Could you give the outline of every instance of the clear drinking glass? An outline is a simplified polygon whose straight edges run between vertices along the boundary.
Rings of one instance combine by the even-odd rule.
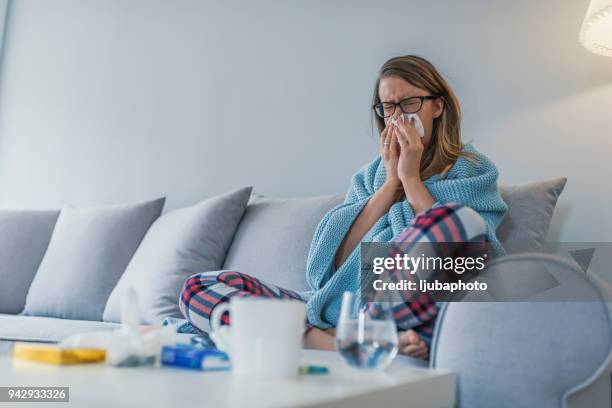
[[[349,292],[345,292],[343,296],[340,314],[336,330],[336,348],[350,366],[365,369],[377,369],[381,370],[388,366],[396,355],[398,350],[398,339],[396,327],[393,317],[391,304],[386,302],[369,302],[362,305],[358,297]]]

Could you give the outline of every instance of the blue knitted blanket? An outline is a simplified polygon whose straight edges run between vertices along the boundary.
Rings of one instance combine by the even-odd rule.
[[[379,155],[375,160],[365,166],[353,175],[348,192],[343,203],[335,207],[324,216],[314,234],[307,261],[307,280],[311,289],[308,295],[307,312],[310,324],[323,328],[336,326],[342,295],[346,290],[355,293],[359,290],[360,272],[360,245],[355,249],[338,270],[334,270],[334,259],[338,248],[353,222],[374,192],[382,186],[386,178],[386,170]],[[488,235],[494,255],[498,256],[505,253],[494,232],[506,213],[507,207],[501,198],[497,188],[498,171],[494,164],[469,144],[465,144],[464,151],[473,153],[475,161],[460,157],[444,177],[436,175],[423,182],[437,203],[457,202],[473,209],[482,216],[488,227]],[[408,201],[404,199],[391,206],[387,214],[380,218],[363,238],[364,242],[388,242],[401,233],[410,223],[415,214]]]

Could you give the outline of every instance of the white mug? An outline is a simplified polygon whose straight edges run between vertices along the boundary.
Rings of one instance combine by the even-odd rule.
[[[305,318],[305,304],[297,300],[285,300],[265,298],[232,298],[229,303],[222,303],[214,308],[211,318],[212,331],[210,334],[217,347],[229,354],[232,365],[232,373],[241,376],[256,376],[262,378],[292,378],[297,376],[301,352]],[[221,316],[226,311],[230,312],[231,326],[221,326],[220,320]]]

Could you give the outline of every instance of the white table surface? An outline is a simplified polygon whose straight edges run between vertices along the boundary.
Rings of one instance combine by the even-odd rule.
[[[455,400],[455,376],[452,372],[415,366],[413,358],[399,357],[383,373],[364,372],[347,367],[335,352],[304,350],[302,363],[324,365],[330,368],[330,374],[303,376],[295,380],[276,381],[235,378],[228,372],[204,372],[163,367],[129,368],[115,368],[102,363],[76,366],[58,366],[15,360],[6,355],[0,356],[0,386],[70,386],[70,403],[18,403],[1,405],[20,407],[52,405],[58,407],[123,407],[134,406],[155,407],[159,406],[206,407],[311,407],[346,408],[375,407],[385,408],[402,407],[453,407]]]

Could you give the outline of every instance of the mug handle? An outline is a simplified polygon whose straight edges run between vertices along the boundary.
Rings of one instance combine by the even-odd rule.
[[[229,303],[221,303],[214,308],[210,320],[212,330],[210,336],[215,343],[218,348],[223,351],[230,352],[230,334],[231,330],[226,326],[222,326],[220,318],[224,312],[232,310]]]

